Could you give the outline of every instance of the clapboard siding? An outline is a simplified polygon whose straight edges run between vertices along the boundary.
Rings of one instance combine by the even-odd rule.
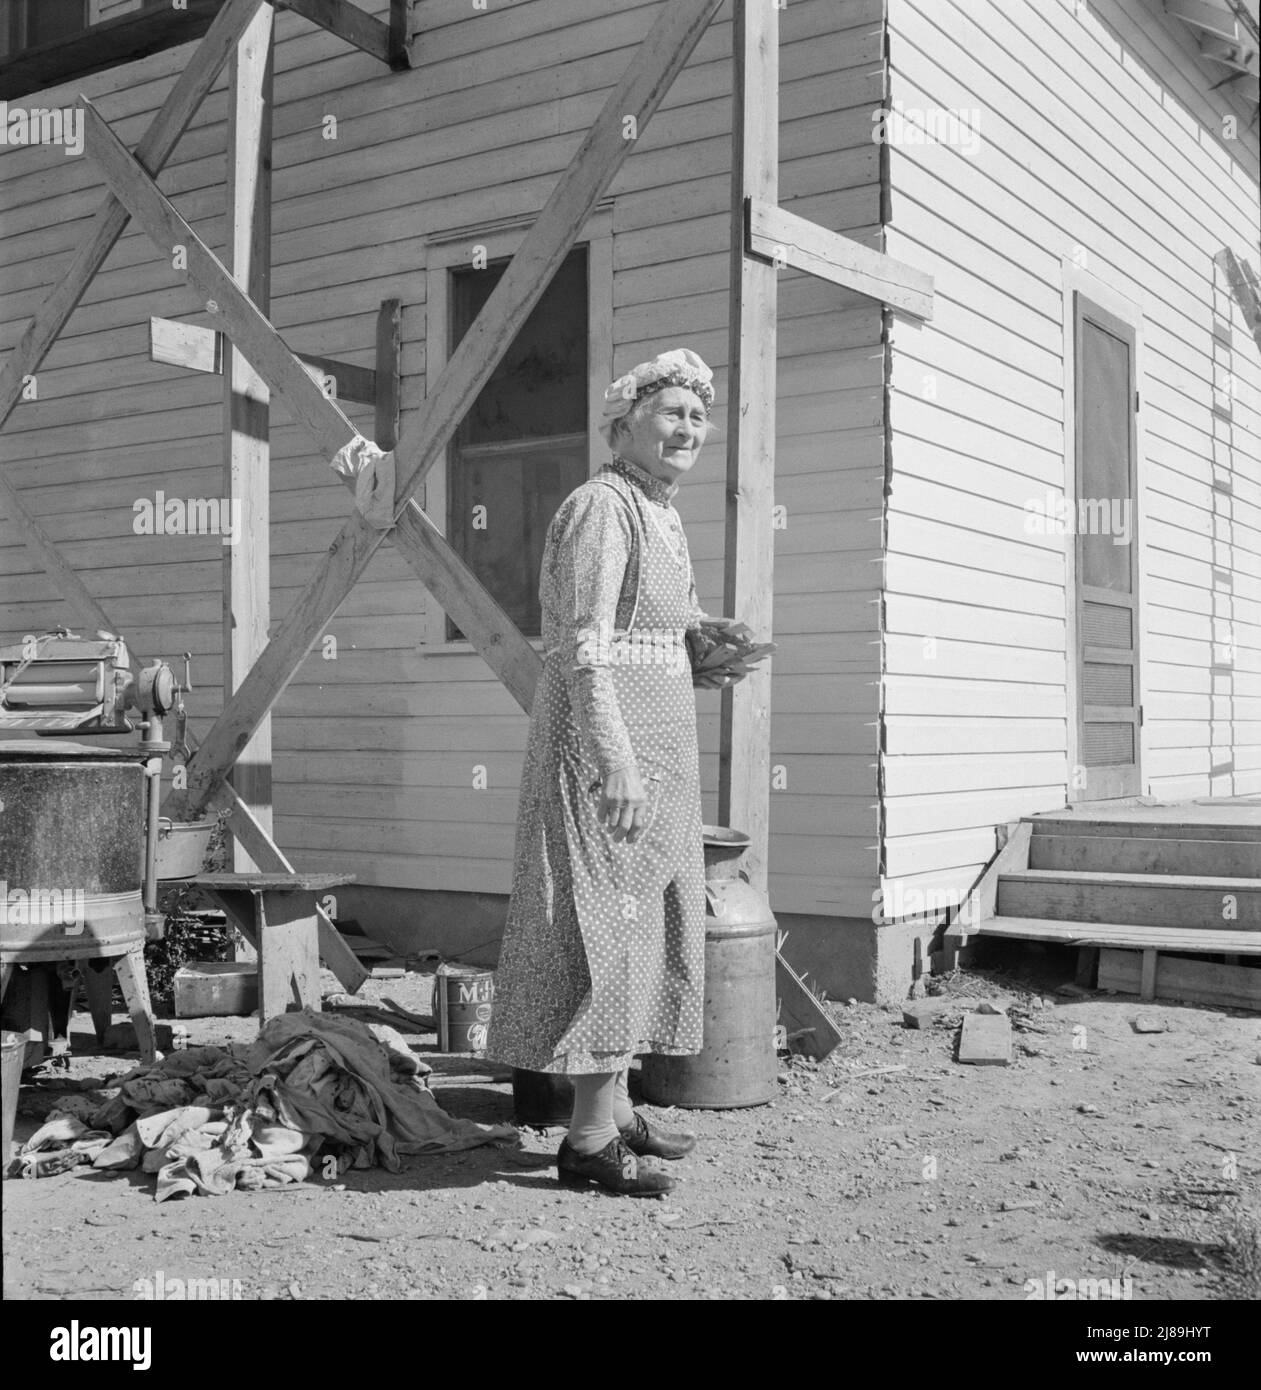
[[[894,320],[883,703],[884,873],[889,882],[964,892],[993,850],[994,825],[1065,803],[1068,774],[1068,600],[1063,541],[1024,530],[1027,503],[1064,490],[1066,445],[1063,258],[1070,257],[1142,311],[1140,350],[1144,745],[1143,792],[1167,797],[1261,790],[1261,483],[1261,368],[1243,320],[1215,277],[1212,256],[1223,244],[1253,258],[1258,211],[1257,138],[1243,117],[1235,142],[1219,139],[1223,116],[1242,111],[1212,85],[1184,31],[1147,0],[1007,4],[994,0],[889,0],[890,97],[907,107],[980,111],[980,145],[974,154],[932,143],[890,145],[888,251],[935,274],[937,310],[930,325]]]
[[[414,9],[417,69],[396,75],[286,11],[277,16],[271,316],[293,348],[372,366],[376,306],[386,296],[403,300],[403,428],[416,419],[426,392],[426,257],[433,234],[538,211],[657,13],[658,3],[528,0],[479,12],[462,0],[422,0]],[[802,275],[781,277],[777,492],[787,526],[776,532],[775,681],[772,705],[771,897],[779,911],[868,916],[876,870],[881,504],[884,474],[884,366],[879,305]],[[432,629],[426,593],[387,544],[329,626],[336,659],[315,646],[274,708],[276,835],[300,867],[337,863],[371,885],[506,893],[526,719],[475,654],[425,651]],[[136,537],[131,524],[137,498],[218,495],[222,383],[148,362],[147,319],[154,314],[208,324],[204,306],[142,234],[127,229],[38,374],[39,400],[21,404],[5,427],[6,459],[26,501],[139,653],[194,652],[194,728],[204,729],[221,705],[220,544],[215,537]],[[675,341],[690,344],[715,366],[721,405],[701,474],[680,495],[703,605],[721,611],[730,150],[730,13],[721,11],[612,187],[614,357],[619,370]],[[797,0],[781,13],[781,202],[874,247],[881,239],[879,152],[870,139],[870,113],[885,93],[883,0]],[[6,152],[0,232],[0,350],[12,347],[81,239],[103,191],[92,164],[34,148]],[[347,495],[281,405],[272,406],[272,613],[283,615],[347,514]],[[160,177],[161,186],[213,250],[223,249],[227,81],[221,78]],[[41,102],[69,102],[84,89],[129,146],[138,141],[190,51],[183,48],[41,95]],[[67,619],[10,526],[0,536],[5,636]],[[705,815],[716,819],[718,698],[698,695]],[[372,411],[353,405],[346,413],[369,434]],[[486,768],[486,790],[473,790],[474,769]],[[383,16],[386,0],[358,1]]]

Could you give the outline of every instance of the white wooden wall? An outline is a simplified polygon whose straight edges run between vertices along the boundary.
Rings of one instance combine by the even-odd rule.
[[[981,145],[974,157],[940,144],[890,147],[892,217],[887,250],[936,275],[936,313],[931,325],[895,324],[885,650],[885,874],[909,888],[963,888],[993,850],[994,824],[1064,803],[1069,767],[1064,539],[1028,534],[1023,509],[1029,498],[1064,490],[1066,449],[1063,258],[1140,312],[1143,641],[1143,792],[1166,798],[1258,792],[1261,779],[1261,362],[1241,316],[1214,275],[1213,254],[1224,244],[1257,263],[1257,140],[1239,106],[1208,90],[1219,75],[1200,63],[1188,34],[1143,0],[889,0],[891,94],[908,108],[979,109]],[[1235,141],[1220,138],[1229,115],[1241,126]]]
[[[424,0],[416,7],[420,69],[396,75],[286,12],[278,17],[272,315],[293,348],[372,365],[375,310],[385,296],[402,299],[405,425],[425,392],[425,240],[438,232],[537,212],[657,12],[656,4],[534,0],[477,12],[464,0]],[[787,529],[777,532],[773,760],[787,781],[772,803],[772,900],[780,911],[866,916],[876,873],[877,588],[883,448],[879,306],[818,282],[787,274],[782,282],[777,503],[787,509]],[[336,864],[374,885],[506,893],[526,719],[477,656],[426,655],[426,595],[387,545],[332,624],[337,660],[312,653],[275,709],[276,835],[300,866]],[[121,240],[38,377],[39,401],[19,406],[2,441],[26,500],[140,653],[194,652],[196,724],[203,728],[220,707],[220,544],[216,538],[136,537],[130,524],[136,498],[218,494],[222,384],[147,361],[149,314],[209,321],[195,297],[138,233]],[[680,497],[705,606],[721,611],[731,29],[726,12],[706,36],[614,186],[614,360],[619,371],[666,345],[689,344],[719,369],[719,423],[697,477]],[[869,119],[883,92],[881,0],[794,0],[782,14],[782,200],[787,207],[876,245],[879,232],[878,154]],[[45,149],[7,151],[0,221],[0,349],[11,346],[77,244],[102,191],[89,164]],[[278,406],[273,411],[273,617],[281,616],[346,514],[347,496]],[[214,248],[223,246],[225,98],[222,80],[159,182]],[[179,49],[40,97],[67,102],[86,89],[130,145],[138,139],[188,53]],[[11,526],[0,528],[1,625],[7,639],[66,618]],[[716,815],[718,696],[699,696],[706,816]],[[337,139],[324,139],[325,117],[337,118]],[[473,789],[477,766],[486,768],[487,789]],[[352,408],[369,434],[371,413]]]

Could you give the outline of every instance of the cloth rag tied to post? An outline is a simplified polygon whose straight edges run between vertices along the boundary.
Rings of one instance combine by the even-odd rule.
[[[394,527],[395,461],[393,452],[384,452],[373,442],[357,434],[349,443],[341,448],[333,458],[331,465],[337,474],[354,481],[356,506],[371,527],[381,531]]]

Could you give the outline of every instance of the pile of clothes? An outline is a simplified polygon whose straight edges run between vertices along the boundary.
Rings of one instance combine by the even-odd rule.
[[[251,1046],[189,1048],[127,1074],[104,1102],[93,1106],[83,1096],[55,1111],[20,1152],[24,1175],[43,1176],[86,1162],[99,1169],[136,1169],[156,1173],[156,1201],[183,1194],[221,1195],[234,1190],[282,1186],[308,1178],[318,1157],[334,1158],[337,1169],[380,1165],[396,1173],[404,1155],[447,1152],[517,1138],[515,1128],[454,1118],[443,1111],[424,1080],[429,1072],[394,1029],[306,1010],[272,1018]]]

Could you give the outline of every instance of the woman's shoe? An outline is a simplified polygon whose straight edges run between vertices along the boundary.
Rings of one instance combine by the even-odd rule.
[[[596,1154],[587,1155],[580,1153],[571,1147],[567,1139],[562,1142],[557,1157],[558,1177],[561,1184],[567,1186],[580,1186],[588,1182],[594,1182],[618,1194],[630,1196],[659,1196],[671,1192],[676,1180],[659,1170],[641,1165],[636,1156],[619,1136]]]
[[[655,1129],[636,1111],[631,1125],[620,1130],[621,1137],[627,1148],[637,1155],[650,1155],[669,1160],[680,1159],[693,1150],[697,1139],[691,1134],[667,1132]]]

